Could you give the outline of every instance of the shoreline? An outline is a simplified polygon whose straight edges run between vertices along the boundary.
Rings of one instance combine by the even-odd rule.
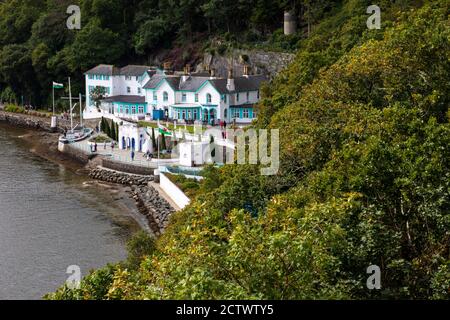
[[[95,185],[103,189],[107,189],[111,195],[115,205],[122,209],[125,215],[133,219],[140,229],[145,231],[154,237],[156,236],[155,230],[152,230],[151,223],[142,212],[142,206],[135,198],[134,185],[127,186],[120,184],[93,179],[90,175],[91,168],[67,154],[62,153],[58,149],[58,138],[61,133],[48,131],[44,128],[36,128],[35,126],[17,125],[0,117],[0,124],[6,127],[23,129],[25,133],[18,136],[25,144],[29,151],[39,157],[55,164],[61,165],[75,173],[76,175],[81,176],[86,180],[81,187],[87,187]],[[24,119],[24,124],[28,115],[17,115],[15,119],[20,118]]]

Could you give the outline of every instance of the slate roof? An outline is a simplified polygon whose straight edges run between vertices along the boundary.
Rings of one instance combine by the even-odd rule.
[[[145,89],[155,89],[164,78],[167,78],[163,75],[155,74],[149,80],[143,87]]]
[[[255,91],[259,90],[262,82],[269,80],[263,75],[251,75],[247,77],[240,77],[234,78],[235,88],[234,92],[240,92]],[[220,78],[222,79],[214,79],[210,80],[211,83],[216,89],[220,94],[224,94],[231,93],[227,88],[227,79]]]
[[[144,74],[146,72],[152,69],[151,68],[150,66],[134,65],[129,65],[120,69],[120,75],[129,76],[140,76]]]
[[[204,77],[190,76],[184,83],[179,76],[173,76],[155,75],[144,85],[144,89],[155,89],[163,79],[166,79],[173,88],[178,91],[187,91],[196,92],[208,80],[220,94],[225,94],[232,93],[227,88],[227,79],[222,78],[218,79],[210,79],[210,77]],[[262,82],[268,79],[263,75],[254,75],[256,76],[241,77],[235,78],[235,88],[234,92],[240,92],[255,91],[259,90]]]
[[[129,95],[119,95],[117,96],[113,96],[102,99],[102,101],[107,102],[116,102],[129,103],[144,104],[145,102],[145,96]]]
[[[84,73],[87,74],[106,75],[111,76],[115,75],[119,75],[120,71],[120,69],[112,65],[101,64],[91,69]]]

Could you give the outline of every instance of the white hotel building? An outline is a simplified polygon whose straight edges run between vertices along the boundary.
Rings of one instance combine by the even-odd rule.
[[[181,75],[146,66],[140,66],[130,65],[122,68],[118,68],[111,65],[99,65],[85,73],[86,80],[87,112],[98,112],[95,104],[90,98],[90,93],[96,86],[105,87],[106,97],[102,100],[100,109],[103,114],[112,114],[123,119],[136,121],[147,119],[165,119],[193,121],[198,120],[209,123],[223,121],[229,123],[234,121],[239,124],[249,124],[257,115],[254,106],[259,100],[261,83],[267,80],[263,75],[248,75],[248,68],[244,68],[244,76],[234,78],[231,70],[226,78],[216,78],[212,72],[208,74],[191,74],[187,66]]]

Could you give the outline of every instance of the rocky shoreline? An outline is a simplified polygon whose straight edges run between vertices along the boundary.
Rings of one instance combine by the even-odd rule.
[[[162,234],[167,226],[171,215],[175,211],[167,201],[159,195],[158,191],[148,184],[154,180],[154,176],[149,176],[137,175],[114,171],[109,169],[99,168],[95,168],[90,170],[88,174],[90,178],[110,183],[119,184],[132,187],[129,193],[131,198],[135,200],[138,210],[147,220],[150,228],[155,235],[158,236]]]

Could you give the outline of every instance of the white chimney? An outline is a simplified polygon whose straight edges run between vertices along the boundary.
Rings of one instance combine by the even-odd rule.
[[[244,69],[243,76],[248,78],[249,74],[249,65],[245,64],[244,67]]]
[[[181,78],[182,82],[184,82],[188,80],[190,75],[189,76],[190,72],[190,66],[188,63],[184,68],[184,73],[182,77]]]
[[[233,76],[233,70],[231,69],[229,69],[228,74],[227,85],[227,89],[230,91],[235,91],[235,82]]]
[[[215,79],[216,77],[215,73],[215,69],[214,68],[210,68],[209,72],[210,74],[210,79]]]

